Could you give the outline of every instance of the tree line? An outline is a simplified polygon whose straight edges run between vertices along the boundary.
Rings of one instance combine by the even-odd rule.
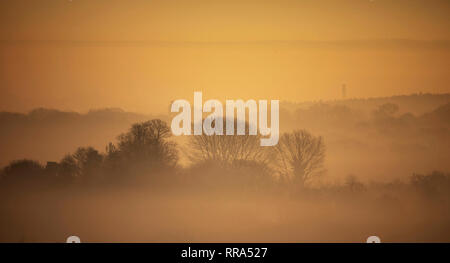
[[[179,164],[181,154],[185,154],[191,163],[189,169],[215,166],[219,170],[227,170],[231,172],[244,169],[245,173],[263,175],[270,179],[278,178],[292,183],[302,187],[324,171],[323,166],[325,158],[325,144],[322,137],[313,135],[305,130],[298,130],[288,133],[282,134],[278,144],[272,147],[260,147],[260,135],[234,135],[230,136],[206,135],[189,136],[186,146],[180,146],[171,140],[172,133],[167,123],[159,119],[152,120],[133,124],[128,131],[119,135],[116,142],[107,144],[103,153],[92,147],[80,147],[73,153],[65,155],[59,162],[49,162],[45,166],[36,161],[27,159],[13,161],[2,169],[0,179],[4,182],[27,181],[41,180],[45,179],[67,183],[74,182],[83,182],[87,183],[125,181],[138,175],[142,177],[169,176],[183,170]]]

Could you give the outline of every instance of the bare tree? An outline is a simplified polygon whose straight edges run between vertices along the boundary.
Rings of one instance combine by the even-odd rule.
[[[267,147],[260,146],[260,135],[249,135],[248,132],[249,126],[247,122],[245,125],[247,132],[243,135],[236,135],[236,130],[234,135],[206,135],[206,134],[191,136],[191,137],[188,143],[187,156],[191,162],[196,163],[208,162],[210,161],[215,162],[221,165],[234,166],[238,166],[250,162],[262,164],[268,163],[270,156],[270,151],[267,151]],[[235,125],[235,130],[237,126]]]
[[[283,134],[280,139],[278,145],[273,148],[276,153],[276,157],[274,160],[275,168],[279,173],[282,176],[302,186],[309,182],[311,178],[323,172],[323,165],[325,158],[325,146],[322,137],[316,137],[304,130],[296,130],[295,132]]]
[[[60,162],[58,166],[58,173],[61,179],[73,179],[77,178],[83,180],[88,181],[92,180],[101,176],[101,172],[103,159],[103,155],[96,150],[92,147],[80,147],[74,152],[76,153],[66,155]]]
[[[92,147],[79,147],[73,155],[72,155],[75,160],[78,167],[78,170],[82,176],[93,176],[99,173],[100,168],[101,168],[103,157],[99,152]]]

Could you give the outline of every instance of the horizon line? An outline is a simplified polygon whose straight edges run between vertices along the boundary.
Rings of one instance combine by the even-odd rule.
[[[121,107],[114,106],[95,108],[90,108],[87,110],[78,110],[64,109],[60,109],[53,107],[38,106],[27,110],[21,111],[0,110],[0,113],[9,113],[28,114],[35,110],[39,110],[41,109],[45,110],[56,111],[66,113],[70,113],[87,114],[90,112],[109,110],[120,111],[120,112],[129,113],[148,115],[153,115],[157,116],[166,114],[165,113],[159,112],[149,112],[129,111]],[[280,98],[280,109],[282,102],[290,104],[315,103],[322,103],[342,101],[364,100],[383,99],[394,98],[398,97],[407,96],[407,97],[420,95],[419,96],[429,95],[436,96],[450,96],[450,92],[439,93],[439,92],[434,93],[428,92],[418,92],[412,93],[399,95],[385,96],[363,97],[355,97],[343,99],[338,98],[334,99],[324,99],[297,101],[285,100],[287,99],[281,100]]]
[[[22,39],[16,40],[0,39],[0,45],[4,46],[19,45],[71,46],[119,46],[117,47],[128,46],[144,47],[149,46],[168,46],[166,47],[177,46],[269,46],[273,45],[298,46],[313,48],[339,47],[344,48],[348,47],[355,48],[374,48],[378,47],[387,48],[391,47],[396,48],[450,48],[450,40],[444,39],[425,40],[402,38],[374,38],[372,39],[322,40],[260,40],[238,41],[184,41],[176,40],[172,41],[166,40],[66,40],[62,39],[46,40],[42,40]]]

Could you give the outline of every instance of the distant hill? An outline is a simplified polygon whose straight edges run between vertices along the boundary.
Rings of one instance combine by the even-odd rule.
[[[415,115],[421,115],[431,111],[442,105],[450,103],[450,93],[440,94],[431,94],[427,93],[425,94],[414,94],[388,97],[370,98],[353,98],[341,100],[317,101],[312,101],[299,103],[284,101],[279,104],[284,108],[291,111],[300,108],[307,108],[315,104],[320,103],[331,105],[343,105],[353,109],[368,113],[374,110],[383,104],[388,103],[398,104],[400,113],[411,113]]]

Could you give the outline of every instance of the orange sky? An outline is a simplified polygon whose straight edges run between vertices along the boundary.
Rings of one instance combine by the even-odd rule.
[[[50,0],[30,1],[17,0],[0,2],[0,110],[26,111],[39,106],[71,110],[84,111],[91,108],[116,107],[142,112],[166,112],[171,100],[180,98],[191,99],[194,90],[202,90],[205,98],[260,98],[298,101],[341,98],[340,85],[347,83],[349,97],[386,96],[419,92],[449,92],[450,70],[450,0],[371,0],[210,1],[184,1]]]

